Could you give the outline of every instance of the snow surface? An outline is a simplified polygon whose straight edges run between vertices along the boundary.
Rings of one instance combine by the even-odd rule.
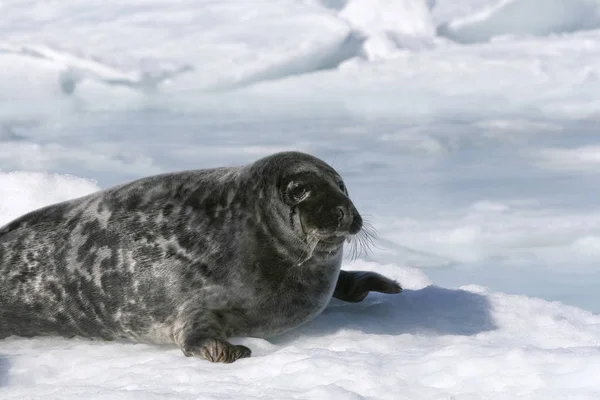
[[[596,378],[600,360],[600,298],[598,294],[600,246],[600,134],[600,0],[185,0],[79,1],[2,0],[0,10],[0,225],[30,210],[142,176],[181,169],[241,164],[280,150],[297,149],[321,156],[341,172],[357,205],[378,230],[379,238],[373,250],[343,268],[376,270],[399,280],[407,290],[397,296],[371,295],[361,304],[344,304],[335,300],[318,319],[284,336],[267,340],[237,338],[253,349],[253,357],[225,366],[185,358],[177,348],[77,340],[12,338],[0,342],[0,399],[197,399],[597,399],[600,387]]]
[[[486,41],[495,36],[510,35],[544,35],[600,28],[600,8],[597,0],[501,0],[478,12],[462,19],[456,19],[445,25],[440,26],[440,34],[463,43]]]

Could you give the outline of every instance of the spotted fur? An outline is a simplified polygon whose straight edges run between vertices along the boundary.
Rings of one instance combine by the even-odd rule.
[[[324,309],[333,294],[347,301],[360,301],[370,289],[394,294],[401,289],[396,283],[380,276],[368,278],[340,271],[344,236],[349,235],[326,227],[333,206],[342,205],[356,227],[360,217],[350,200],[338,174],[322,161],[303,153],[287,152],[266,157],[246,166],[190,171],[153,176],[34,211],[19,218],[0,229],[0,337],[53,335],[76,336],[108,340],[121,339],[152,343],[176,343],[185,354],[215,361],[231,362],[250,355],[249,348],[228,344],[227,338],[233,336],[267,337],[293,328],[312,319]],[[315,201],[290,205],[285,192],[290,177],[304,176],[323,197]],[[316,247],[311,249],[307,241],[309,234],[318,235]],[[328,241],[324,231],[343,241]]]

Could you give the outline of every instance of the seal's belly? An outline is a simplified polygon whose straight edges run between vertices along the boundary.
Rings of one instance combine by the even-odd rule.
[[[310,321],[320,314],[327,306],[332,296],[335,285],[335,280],[333,280],[315,290],[306,290],[295,292],[291,291],[287,291],[283,297],[275,296],[274,299],[249,312],[247,321],[246,328],[243,332],[235,332],[238,334],[255,337],[269,337],[283,333]]]

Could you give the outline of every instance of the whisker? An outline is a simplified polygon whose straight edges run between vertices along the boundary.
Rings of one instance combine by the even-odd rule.
[[[365,237],[369,245],[377,249],[382,249],[375,243],[379,240],[379,235],[376,229],[370,222],[365,222],[364,227]]]
[[[350,258],[352,261],[356,260],[357,254],[357,240],[355,236],[351,237],[351,241]]]
[[[306,244],[308,247],[307,251],[303,252],[301,258],[297,261],[297,265],[300,266],[312,256],[316,247],[318,246],[319,240],[318,236],[313,233],[311,233],[307,235],[306,240]]]
[[[350,247],[349,255],[351,260],[354,261],[362,256],[366,256],[374,251],[372,249],[381,249],[377,244],[379,237],[377,230],[371,222],[369,216],[363,217],[363,227],[358,233],[350,238]]]

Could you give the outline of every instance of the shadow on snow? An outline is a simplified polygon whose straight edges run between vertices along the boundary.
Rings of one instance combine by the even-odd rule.
[[[1,388],[8,385],[9,377],[10,361],[7,357],[0,354],[0,388]]]
[[[370,294],[362,303],[344,303],[334,298],[325,311],[313,321],[275,339],[274,342],[287,342],[303,336],[320,336],[332,333],[342,329],[361,331],[367,334],[395,335],[408,334],[431,335],[456,335],[469,336],[496,329],[490,310],[491,306],[488,299],[482,295],[463,290],[454,290],[433,286],[429,286],[419,290],[404,290],[401,294],[393,295]]]

